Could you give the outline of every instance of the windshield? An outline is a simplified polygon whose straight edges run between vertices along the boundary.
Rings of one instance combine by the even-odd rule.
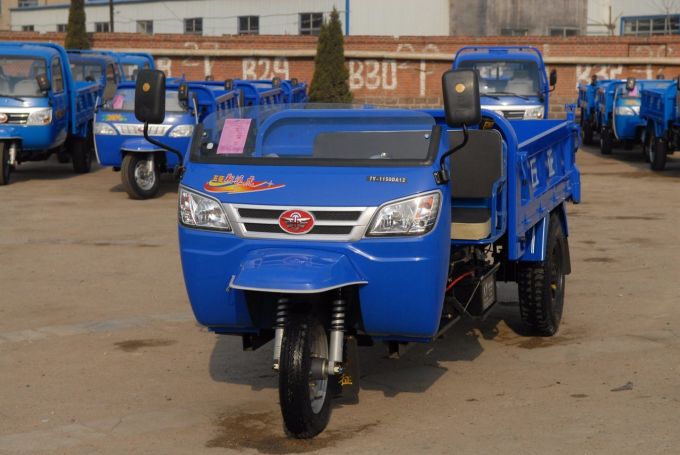
[[[438,137],[432,140],[434,118],[426,113],[412,110],[379,108],[344,105],[325,105],[305,104],[250,107],[212,114],[202,122],[203,131],[201,136],[193,140],[191,157],[194,162],[231,164],[260,162],[270,165],[284,164],[307,165],[355,165],[370,166],[409,165],[427,164],[433,160],[438,146]]]
[[[70,65],[73,76],[76,81],[84,81],[97,82],[102,79],[103,70],[100,65],[83,63],[71,63]]]
[[[464,69],[474,69],[479,73],[480,95],[501,96],[510,96],[514,95],[525,96],[537,96],[540,94],[539,73],[538,67],[536,63],[532,61],[476,61],[468,60],[460,63],[459,68]]]
[[[125,88],[123,89],[118,89],[112,99],[103,105],[103,110],[108,111],[134,111],[135,97],[135,88]],[[184,112],[185,110],[180,104],[178,98],[178,93],[176,89],[168,89],[166,92],[165,106],[167,112]]]
[[[43,97],[44,95],[39,88],[36,80],[36,76],[42,74],[46,74],[46,65],[44,60],[40,59],[11,56],[0,56],[0,95],[15,97]]]

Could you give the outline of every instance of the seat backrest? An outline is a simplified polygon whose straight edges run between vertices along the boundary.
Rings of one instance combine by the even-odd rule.
[[[488,130],[469,130],[469,142],[464,148],[454,153],[450,159],[450,184],[453,198],[491,198],[494,184],[505,175],[503,155],[503,148],[501,135],[498,131],[490,129]],[[461,144],[463,140],[463,131],[449,131],[449,147]]]
[[[0,93],[5,94],[10,94],[10,85],[8,81],[6,79],[0,78]]]
[[[40,90],[38,85],[35,79],[31,78],[32,79],[27,79],[21,80],[15,83],[14,88],[14,94],[18,96],[24,95],[27,96],[34,96],[40,94]]]

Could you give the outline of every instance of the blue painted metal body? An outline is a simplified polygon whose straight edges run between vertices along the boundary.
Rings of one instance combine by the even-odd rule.
[[[74,80],[84,82],[94,82],[98,83],[100,87],[99,96],[101,101],[104,97],[104,93],[107,85],[117,86],[122,81],[122,76],[118,64],[112,56],[108,53],[89,50],[74,50],[68,49],[67,52],[72,73]]]
[[[637,80],[635,91],[629,93],[626,89],[626,81],[609,81],[597,89],[598,123],[602,129],[606,128],[612,131],[616,139],[620,141],[626,140],[639,141],[646,123],[640,116],[641,99],[640,94],[643,90],[664,88],[673,83],[672,81],[662,80]]]
[[[514,73],[505,77],[500,74],[480,74],[480,91],[482,107],[499,112],[509,119],[536,118],[548,118],[550,89],[549,82],[541,52],[534,47],[520,46],[502,46],[498,47],[478,46],[462,47],[455,55],[452,66],[453,69],[472,68],[481,63],[495,63],[500,65],[525,64],[528,70],[527,80],[532,80],[535,85],[535,90],[531,90],[518,96],[511,95],[515,90],[507,88],[520,82]],[[530,110],[541,114],[534,117],[529,115]],[[485,95],[485,91],[490,93],[497,91],[498,95]],[[499,94],[504,91],[510,92],[506,94]]]
[[[179,226],[180,252],[186,286],[193,310],[199,322],[220,333],[253,333],[272,327],[262,326],[251,316],[246,297],[248,290],[299,294],[320,291],[346,284],[357,284],[363,330],[374,339],[409,341],[430,341],[438,330],[452,253],[458,249],[505,242],[508,261],[539,261],[545,258],[547,219],[555,210],[566,222],[565,201],[580,202],[580,175],[574,160],[579,128],[570,120],[509,121],[492,111],[484,111],[502,137],[505,172],[494,188],[494,201],[486,200],[485,204],[494,208],[492,234],[482,241],[451,240],[451,207],[459,202],[453,199],[449,185],[438,185],[432,177],[440,157],[449,147],[448,131],[444,128],[435,149],[435,159],[415,165],[390,165],[377,161],[366,166],[339,163],[322,165],[261,162],[204,162],[192,151],[181,183],[184,188],[207,196],[237,210],[240,205],[299,208],[312,207],[327,209],[357,207],[375,210],[389,202],[425,193],[438,192],[442,198],[438,219],[430,232],[420,236],[373,237],[364,235],[370,224],[360,227],[362,234],[353,240],[330,240],[301,236],[265,238]],[[320,109],[284,109],[258,124],[253,156],[295,154],[312,155],[311,145],[320,132],[376,131],[385,132],[422,131],[423,123],[414,118],[414,111],[370,109],[344,110]],[[277,189],[237,193],[208,193],[209,181],[228,175],[267,182]],[[443,110],[417,111],[431,116],[431,124],[443,125]],[[377,184],[369,178],[376,175],[402,182]]]
[[[656,137],[661,138],[669,138],[671,135],[670,131],[673,126],[679,125],[679,119],[677,102],[678,90],[678,85],[676,80],[664,87],[645,89],[641,91],[641,100],[640,115],[644,124],[650,129],[654,131]]]
[[[598,89],[603,86],[609,84],[612,80],[598,80],[595,84],[591,83],[585,84],[579,84],[578,93],[577,105],[580,110],[581,120],[582,123],[590,123],[594,131],[598,131],[600,127],[598,120],[598,108],[599,106],[597,97]]]
[[[9,120],[0,126],[0,141],[12,141],[19,144],[20,151],[19,161],[26,161],[36,159],[46,159],[49,155],[45,153],[61,146],[70,138],[85,138],[88,134],[94,114],[96,99],[101,87],[96,83],[76,81],[71,73],[68,56],[64,48],[56,44],[43,43],[0,42],[0,58],[17,59],[32,59],[39,62],[51,84],[50,90],[38,96],[23,96],[18,99],[7,97],[0,97],[0,113],[9,114]],[[24,116],[22,120],[12,120],[20,116],[27,115],[38,108],[51,109],[49,124],[29,124]],[[37,91],[36,74],[31,74],[28,79],[20,81],[11,77],[10,68],[3,68],[8,86],[33,81]],[[60,90],[54,78],[53,70],[58,63],[61,70],[64,89]]]
[[[136,119],[134,113],[134,82],[124,82],[119,85],[117,94],[110,103],[96,114],[95,147],[99,163],[104,166],[120,167],[124,156],[128,153],[138,153],[161,152],[165,153],[165,167],[169,171],[179,164],[177,156],[161,149],[145,140],[143,136],[143,124]],[[217,112],[223,113],[238,106],[240,93],[236,90],[226,91],[222,86],[200,82],[187,82],[189,90],[189,102],[187,106],[180,106],[176,101],[180,83],[169,83],[166,88],[166,98],[174,101],[178,109],[168,111],[162,125],[151,125],[150,135],[185,154],[188,149],[194,125],[209,115]],[[187,134],[177,137],[173,133],[177,126],[192,126]],[[192,99],[195,95],[198,118],[194,115]],[[101,124],[109,125],[107,129],[111,134],[100,133],[103,129]],[[116,105],[117,99],[123,105]]]
[[[242,106],[274,105],[285,102],[285,91],[283,86],[275,87],[272,81],[268,80],[233,80],[234,89],[241,91]]]

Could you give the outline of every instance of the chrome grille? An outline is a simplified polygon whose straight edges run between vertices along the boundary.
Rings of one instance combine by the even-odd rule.
[[[13,113],[7,112],[6,115],[7,115],[7,119],[6,124],[26,124],[28,119],[29,113]]]
[[[114,126],[119,133],[123,135],[136,136],[143,136],[143,124],[130,124],[114,123]],[[164,136],[171,127],[170,125],[149,125],[148,131],[150,136]]]
[[[503,114],[506,119],[523,119],[524,117],[525,111],[523,110],[506,110],[508,111],[503,111]]]
[[[320,207],[298,206],[269,206],[230,204],[223,204],[235,234],[249,238],[258,238],[308,240],[350,241],[361,239],[376,210],[376,207]],[[313,228],[307,234],[297,235],[286,233],[279,225],[279,218],[283,213],[292,209],[303,210],[312,214],[315,220]]]

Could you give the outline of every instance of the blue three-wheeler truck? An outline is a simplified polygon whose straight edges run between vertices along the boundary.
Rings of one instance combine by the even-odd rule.
[[[548,78],[542,55],[537,48],[524,46],[503,46],[499,47],[474,46],[461,48],[455,55],[452,65],[453,69],[476,69],[480,76],[480,91],[482,108],[495,111],[509,119],[539,119],[548,118],[549,110],[549,96],[557,82],[557,71],[552,69]]]
[[[143,125],[136,120],[133,113],[135,102],[135,82],[124,82],[120,84],[114,96],[96,113],[95,138],[97,158],[101,166],[110,166],[121,173],[121,181],[130,198],[137,199],[146,199],[154,197],[159,189],[161,172],[172,172],[182,163],[196,124],[211,113],[224,113],[239,106],[239,92],[233,88],[230,80],[225,82],[211,85],[200,82],[181,82],[168,85],[165,102],[168,113],[163,122],[150,127],[150,135],[157,140],[163,138],[166,144],[173,148],[174,152],[168,152],[143,138]]]
[[[47,160],[52,153],[59,153],[61,161],[67,161],[65,157],[70,155],[75,173],[89,173],[93,148],[92,125],[96,101],[101,89],[97,82],[77,81],[71,72],[67,54],[63,47],[49,43],[1,42],[0,50],[0,185],[7,185],[11,173],[21,162]]]
[[[588,145],[593,144],[593,139],[595,134],[599,134],[600,129],[598,111],[597,93],[599,88],[611,82],[611,80],[599,80],[594,74],[588,84],[580,84],[578,90],[578,95],[577,106],[580,110],[580,123],[581,139],[583,144]]]
[[[673,81],[661,80],[636,80],[633,76],[624,80],[610,81],[597,89],[597,102],[599,107],[598,120],[600,127],[600,150],[603,155],[611,154],[615,146],[621,144],[628,150],[645,139],[644,135],[646,124],[640,115],[641,92],[646,89],[666,88]]]
[[[678,101],[680,78],[669,83],[664,87],[651,88],[642,90],[641,97],[640,115],[645,126],[644,152],[652,170],[660,171],[666,168],[667,155],[673,154],[675,150],[680,150],[680,117],[678,113]]]
[[[311,438],[323,430],[329,421],[332,395],[356,389],[359,379],[356,346],[384,340],[393,354],[410,342],[431,342],[460,318],[483,318],[497,301],[496,281],[516,281],[519,285],[519,313],[533,335],[550,336],[558,331],[564,304],[565,276],[571,272],[566,203],[580,201],[580,176],[574,161],[579,128],[571,119],[510,121],[492,111],[480,111],[477,72],[459,69],[443,74],[444,112],[333,106],[257,106],[220,118],[209,116],[197,125],[179,189],[179,244],[186,287],[196,319],[217,334],[241,335],[245,349],[255,349],[273,339],[272,365],[279,374],[279,397],[285,428],[292,437]],[[146,125],[163,123],[164,73],[141,71],[138,76],[135,115]]]

